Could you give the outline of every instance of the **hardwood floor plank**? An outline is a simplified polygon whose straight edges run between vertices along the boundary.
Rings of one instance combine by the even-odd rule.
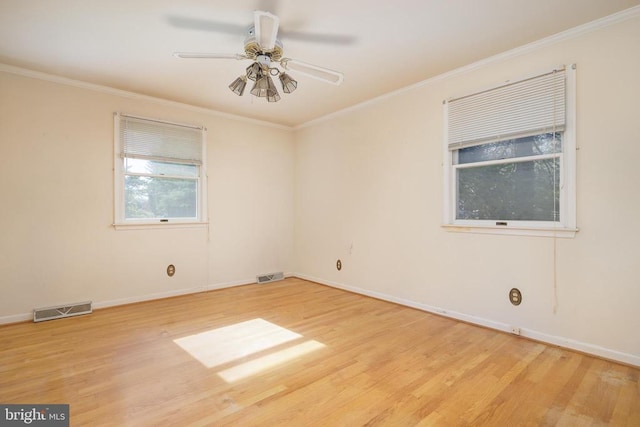
[[[640,426],[640,370],[408,308],[293,278],[264,285],[251,285],[99,310],[90,315],[35,324],[28,323],[0,326],[0,403],[69,403],[72,425],[123,426],[192,425],[197,426],[263,426],[267,425],[378,426],[426,425],[431,426],[591,425]]]

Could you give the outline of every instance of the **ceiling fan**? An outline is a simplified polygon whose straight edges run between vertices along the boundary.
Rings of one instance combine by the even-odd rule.
[[[276,15],[263,11],[254,11],[254,25],[249,28],[244,43],[244,54],[175,52],[174,56],[180,58],[203,59],[222,59],[253,60],[252,64],[246,68],[246,73],[240,76],[229,85],[230,90],[240,96],[244,93],[248,79],[255,82],[250,92],[253,96],[266,98],[268,102],[276,102],[281,99],[271,77],[278,76],[284,93],[292,93],[297,87],[297,81],[284,71],[291,71],[325,82],[336,85],[340,85],[344,77],[342,73],[294,59],[283,57],[283,44],[278,38],[279,19]]]

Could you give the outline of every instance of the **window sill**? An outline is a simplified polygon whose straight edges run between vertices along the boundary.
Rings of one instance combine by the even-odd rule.
[[[478,234],[509,235],[543,237],[574,238],[578,228],[543,228],[521,227],[490,226],[443,224],[442,226],[446,231],[455,232]]]
[[[160,223],[116,223],[112,226],[117,230],[137,230],[160,229],[173,229],[196,228],[206,228],[209,223],[207,222],[164,222]]]

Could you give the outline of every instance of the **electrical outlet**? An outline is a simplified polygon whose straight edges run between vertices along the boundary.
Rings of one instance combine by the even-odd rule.
[[[510,328],[510,332],[515,335],[521,335],[521,332],[519,327],[511,326]]]
[[[520,290],[516,288],[512,288],[509,292],[509,299],[511,303],[515,306],[517,306],[521,304],[522,300],[522,294]]]

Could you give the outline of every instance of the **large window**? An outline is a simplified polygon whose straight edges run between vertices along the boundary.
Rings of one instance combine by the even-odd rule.
[[[445,225],[457,230],[495,233],[572,236],[575,231],[575,199],[574,70],[563,68],[522,80],[446,101],[445,112],[447,133],[445,152]]]
[[[205,166],[204,162],[205,130],[201,127],[182,125],[120,114],[115,114],[116,207],[115,220],[116,225],[129,224],[172,224],[201,223],[205,221]]]

